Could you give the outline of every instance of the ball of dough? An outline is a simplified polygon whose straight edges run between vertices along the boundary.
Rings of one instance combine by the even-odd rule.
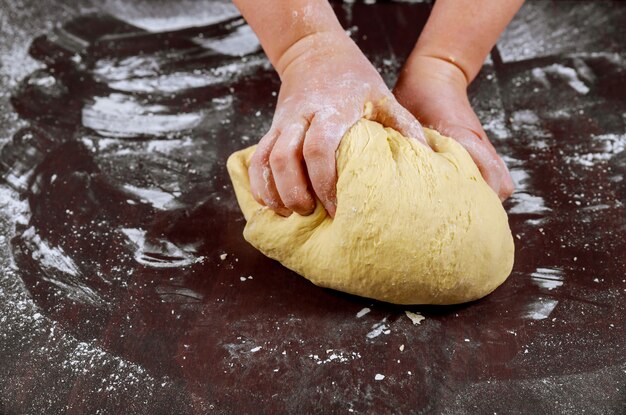
[[[514,245],[506,213],[497,196],[486,183],[466,150],[456,142],[431,130],[425,129],[425,134],[431,149],[375,122],[361,119],[343,138],[337,153],[337,209],[335,219],[330,218],[319,201],[312,215],[282,217],[256,202],[250,192],[247,166],[256,147],[251,147],[232,154],[227,165],[239,204],[247,221],[244,232],[245,239],[260,251],[320,286],[396,304],[454,304],[478,299],[490,293],[504,281],[510,273],[513,265]]]

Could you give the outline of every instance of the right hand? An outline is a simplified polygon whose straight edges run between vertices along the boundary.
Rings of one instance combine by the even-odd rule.
[[[287,216],[294,212],[304,216],[314,212],[316,196],[332,218],[336,211],[336,188],[337,178],[335,153],[344,134],[362,117],[377,121],[384,125],[395,129],[404,135],[418,140],[426,145],[421,126],[411,113],[398,103],[385,84],[380,75],[345,32],[337,30],[311,34],[296,42],[284,53],[276,66],[282,81],[276,109],[270,130],[260,141],[249,167],[250,187],[256,200],[281,215]]]
[[[503,159],[498,155],[471,106],[467,94],[467,80],[462,70],[450,62],[427,56],[412,56],[404,67],[394,91],[398,100],[424,124],[455,140],[465,148],[479,169],[485,181],[503,201],[514,192],[514,183]]]

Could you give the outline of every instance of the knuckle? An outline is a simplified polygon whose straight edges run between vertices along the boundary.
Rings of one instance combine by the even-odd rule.
[[[328,151],[328,147],[323,141],[318,139],[319,140],[308,140],[304,143],[303,152],[304,157],[308,160],[321,159],[326,158]]]
[[[272,170],[277,171],[284,171],[287,167],[289,163],[290,158],[288,154],[282,150],[278,149],[270,154],[269,160]]]
[[[286,207],[290,209],[299,213],[308,212],[311,210],[311,201],[309,197],[303,196],[296,196],[294,197],[285,198],[284,202]]]
[[[261,139],[259,142],[260,145],[263,146],[269,142],[273,141],[273,140],[277,135],[278,132],[273,126]]]
[[[265,205],[274,210],[279,210],[284,208],[284,205],[278,194],[274,194],[274,192],[264,192],[263,197],[263,198]]]
[[[250,173],[260,171],[263,165],[264,157],[263,152],[256,150],[250,159],[249,168]]]
[[[291,212],[291,210],[285,207],[285,206],[280,199],[276,200],[277,199],[270,199],[266,200],[266,206],[272,210],[276,213],[282,216],[289,216]]]
[[[277,210],[281,208],[282,207],[281,203],[278,202],[274,199],[268,197],[264,199],[265,205],[272,209],[273,210]]]

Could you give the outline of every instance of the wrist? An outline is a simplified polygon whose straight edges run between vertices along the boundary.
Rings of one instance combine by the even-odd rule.
[[[280,72],[286,65],[279,63],[291,49],[298,50],[297,44],[310,42],[309,38],[317,38],[319,33],[327,33],[341,32],[345,34],[332,8],[327,0],[234,0],[235,4],[258,37],[265,52],[273,66]]]
[[[420,80],[424,82],[440,81],[460,89],[466,90],[470,82],[466,73],[458,63],[446,58],[435,55],[427,55],[414,51],[408,59],[402,70],[398,84],[407,79],[413,79]]]
[[[479,72],[487,56],[495,44],[499,36],[521,5],[524,0],[436,0],[427,22],[418,40],[413,53],[418,55],[434,57],[451,63],[459,67],[464,72],[468,85]]]
[[[309,64],[313,64],[317,61],[328,59],[330,56],[338,54],[346,54],[353,50],[358,48],[355,44],[340,26],[337,28],[312,32],[295,40],[292,44],[290,44],[278,58],[274,64],[275,68],[282,80],[283,75],[294,62],[299,61],[306,60]]]

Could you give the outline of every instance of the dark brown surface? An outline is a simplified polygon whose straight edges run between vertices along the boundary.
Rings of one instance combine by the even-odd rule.
[[[242,238],[243,221],[224,167],[227,155],[256,141],[268,128],[279,83],[260,51],[248,50],[244,57],[222,55],[190,41],[198,33],[235,38],[238,23],[151,37],[135,26],[96,16],[76,21],[35,42],[30,54],[47,65],[6,65],[0,81],[8,86],[25,76],[12,90],[11,102],[20,119],[3,113],[2,133],[12,136],[0,151],[0,221],[4,243],[0,274],[0,413],[348,413],[623,413],[626,408],[626,324],[624,296],[626,289],[626,152],[624,42],[581,43],[586,50],[571,50],[578,32],[594,32],[594,24],[616,39],[623,35],[626,8],[620,2],[579,2],[593,19],[572,11],[573,3],[527,3],[471,88],[472,101],[497,149],[505,156],[518,188],[506,204],[516,244],[516,264],[508,281],[487,298],[464,306],[399,308],[318,288],[255,251]],[[341,21],[390,83],[428,16],[428,4],[336,5]],[[57,4],[49,6],[49,17],[28,3],[21,7],[0,3],[19,37],[33,39],[45,32],[32,29],[28,15],[59,19]],[[533,36],[550,42],[549,53],[530,48],[517,52],[525,24],[532,26]],[[145,7],[140,3],[133,8],[105,9],[136,18]],[[117,32],[116,42],[98,43],[94,33]],[[419,311],[426,319],[414,326],[403,311]],[[556,36],[550,27],[553,20],[570,29]],[[2,44],[3,57],[15,58],[15,49]],[[125,36],[141,40],[142,55]],[[183,18],[192,12],[173,6]],[[86,44],[67,41],[81,35]]]

